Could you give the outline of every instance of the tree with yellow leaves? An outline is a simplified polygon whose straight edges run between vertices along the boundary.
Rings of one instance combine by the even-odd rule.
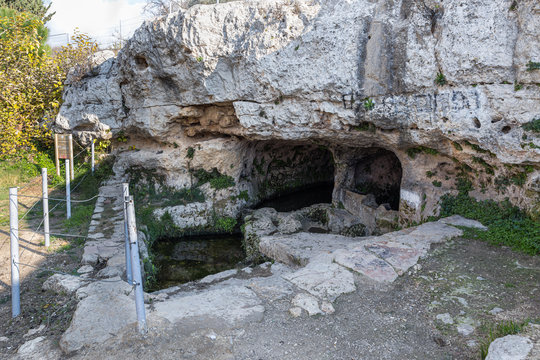
[[[43,47],[39,29],[44,26],[42,21],[26,13],[16,13],[12,16],[0,17],[0,159],[4,159],[22,156],[25,152],[35,150],[37,144],[51,137],[47,126],[56,115],[62,99],[63,84],[70,69],[79,65],[79,72],[89,70],[88,59],[97,49],[97,44],[91,41],[87,35],[77,34],[74,39],[75,43],[64,47],[52,57]]]

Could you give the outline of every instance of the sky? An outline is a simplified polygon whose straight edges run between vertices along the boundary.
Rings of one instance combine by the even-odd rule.
[[[49,34],[49,44],[53,46],[66,44],[68,35],[72,37],[75,27],[81,32],[88,34],[102,46],[106,47],[116,40],[115,34],[119,33],[120,23],[122,27],[122,37],[130,36],[137,27],[141,24],[145,17],[143,14],[144,0],[52,0],[52,2],[51,11],[57,12],[46,25],[50,29]],[[51,1],[43,1],[49,4]]]

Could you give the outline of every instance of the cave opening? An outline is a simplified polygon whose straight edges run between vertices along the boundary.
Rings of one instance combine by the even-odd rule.
[[[280,212],[294,211],[312,205],[322,203],[331,203],[334,186],[334,162],[332,153],[326,147],[310,144],[281,141],[266,142],[256,142],[252,149],[251,156],[245,168],[247,172],[243,175],[249,179],[257,198],[254,208],[272,207]]]
[[[384,205],[389,210],[399,210],[400,194],[400,188],[402,176],[402,169],[400,161],[394,153],[388,150],[380,148],[371,148],[367,149],[363,149],[361,154],[357,160],[354,169],[354,191],[363,195],[367,195],[366,201],[374,207]]]

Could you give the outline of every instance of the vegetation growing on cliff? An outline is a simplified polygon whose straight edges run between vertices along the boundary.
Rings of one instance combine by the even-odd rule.
[[[540,118],[539,118],[523,124],[522,127],[525,131],[535,132],[536,133],[540,133]]]
[[[417,146],[419,147],[408,148],[406,152],[408,156],[412,159],[416,159],[417,154],[423,153],[431,155],[436,155],[440,153],[435,149],[423,146]]]
[[[194,176],[198,179],[197,186],[201,186],[207,183],[210,183],[210,185],[213,189],[218,190],[229,188],[235,185],[234,179],[230,176],[221,174],[215,167],[211,171],[207,171],[201,168],[194,171]]]

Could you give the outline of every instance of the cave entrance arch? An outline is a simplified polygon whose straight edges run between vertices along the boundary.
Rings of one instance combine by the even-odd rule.
[[[279,141],[262,141],[251,144],[252,148],[245,169],[244,177],[249,178],[256,200],[254,208],[272,207],[281,212],[292,211],[318,203],[331,203],[334,184],[334,162],[332,152],[326,147],[310,144],[281,140]]]
[[[381,148],[368,148],[362,150],[357,157],[357,160],[354,167],[354,180],[353,184],[355,192],[369,196],[368,202],[371,201],[372,206],[379,206],[384,204],[388,210],[399,210],[400,196],[400,191],[402,176],[402,168],[401,163],[396,155],[391,151]]]

